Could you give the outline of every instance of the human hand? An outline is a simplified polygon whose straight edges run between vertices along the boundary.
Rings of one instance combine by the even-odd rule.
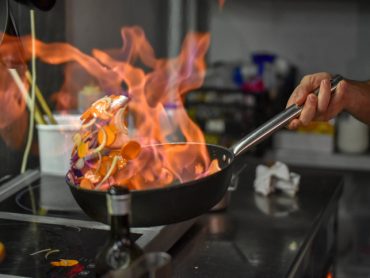
[[[345,99],[346,81],[341,81],[337,87],[334,95],[330,89],[330,82],[331,74],[324,72],[323,72],[305,76],[293,92],[287,103],[287,107],[295,104],[300,106],[303,105],[302,111],[299,117],[291,121],[288,126],[289,129],[295,129],[302,125],[306,125],[314,120],[326,121],[334,117],[344,109],[345,103]],[[319,87],[319,93],[317,97],[313,92]]]

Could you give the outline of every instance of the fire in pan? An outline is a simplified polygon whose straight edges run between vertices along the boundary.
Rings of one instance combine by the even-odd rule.
[[[157,226],[180,222],[200,215],[206,212],[219,202],[222,198],[227,190],[233,174],[233,168],[234,162],[239,155],[259,143],[284,126],[301,113],[302,106],[292,105],[250,133],[237,143],[230,148],[208,144],[207,146],[211,160],[217,160],[220,168],[219,171],[203,177],[183,183],[171,185],[166,187],[132,191],[132,226],[136,227]],[[105,192],[99,191],[82,189],[76,186],[69,180],[67,175],[67,183],[75,199],[84,212],[92,218],[98,221],[107,223],[107,213]],[[145,148],[168,148],[175,147],[186,144],[190,148],[197,146],[197,143],[177,143],[173,144],[163,144],[145,147],[143,148],[145,153]],[[331,90],[334,91],[337,85],[343,78],[337,74],[331,81]]]

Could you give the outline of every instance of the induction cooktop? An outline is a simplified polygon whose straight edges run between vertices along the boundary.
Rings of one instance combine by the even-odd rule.
[[[63,177],[59,176],[45,175],[36,170],[31,170],[21,175],[17,176],[2,184],[0,188],[0,241],[5,245],[6,251],[5,259],[0,265],[0,276],[11,275],[18,277],[94,277],[94,257],[107,238],[110,227],[102,223],[96,222],[84,214],[75,201],[66,184]],[[132,229],[133,237],[138,245],[146,251],[167,251],[190,227],[194,223],[194,219],[184,222],[163,226]],[[61,260],[73,260],[74,265],[69,267],[62,267],[54,266]]]

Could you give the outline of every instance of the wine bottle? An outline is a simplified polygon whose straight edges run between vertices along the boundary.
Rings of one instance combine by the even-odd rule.
[[[110,229],[110,236],[108,240],[96,257],[95,263],[96,267],[95,268],[97,277],[102,276],[112,270],[124,269],[130,266],[132,262],[141,256],[143,252],[140,248],[132,239],[130,235],[130,217],[131,205],[130,207],[131,199],[130,193],[127,188],[116,186],[112,186],[107,192],[106,196]]]

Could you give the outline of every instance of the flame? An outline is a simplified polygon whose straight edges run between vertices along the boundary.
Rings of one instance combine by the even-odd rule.
[[[24,114],[24,112],[26,105],[21,93],[17,86],[14,82],[8,70],[4,65],[0,64],[0,102],[2,106],[2,110],[0,114],[0,134],[3,139],[8,146],[14,149],[18,149],[22,147],[24,142],[23,140],[27,129],[27,115]],[[23,80],[26,87],[27,85],[25,75],[23,73]]]
[[[54,65],[66,64],[65,81],[60,90],[53,95],[59,109],[75,108],[77,95],[87,82],[94,82],[105,92],[121,94],[123,86],[130,99],[128,110],[130,115],[129,120],[133,126],[130,138],[139,142],[143,147],[141,155],[129,163],[127,167],[116,175],[115,180],[120,184],[124,184],[136,189],[167,185],[175,181],[184,182],[197,179],[209,171],[213,172],[219,169],[217,163],[211,162],[202,131],[188,116],[183,104],[184,95],[203,84],[206,68],[205,57],[210,41],[210,35],[206,33],[189,33],[184,40],[179,56],[169,59],[157,58],[142,29],[136,26],[122,28],[121,32],[122,42],[122,48],[107,51],[94,49],[90,55],[84,53],[67,43],[45,43],[36,39],[36,56],[43,62]],[[31,56],[31,36],[24,36],[22,40],[25,60],[29,60]],[[10,57],[14,48],[13,41],[8,39],[8,43],[0,48],[0,57]],[[20,98],[19,94],[10,81],[6,88],[2,88],[1,97],[6,93]],[[81,69],[88,78],[83,80],[76,78],[77,74]],[[180,141],[184,144],[165,144],[172,141]],[[24,102],[20,108],[24,109]]]
[[[218,2],[220,10],[223,10],[226,0],[218,0]]]

